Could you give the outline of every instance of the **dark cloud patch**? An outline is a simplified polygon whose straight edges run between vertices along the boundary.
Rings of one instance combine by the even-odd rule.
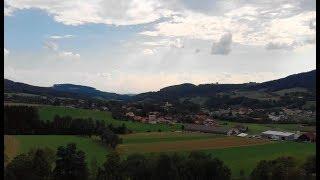
[[[214,42],[212,46],[211,53],[212,54],[224,55],[228,55],[231,51],[232,38],[232,34],[231,33],[227,33],[223,35],[218,42]]]
[[[266,49],[269,50],[279,50],[281,49],[288,50],[292,49],[295,45],[295,43],[290,44],[278,42],[270,42],[266,44]]]

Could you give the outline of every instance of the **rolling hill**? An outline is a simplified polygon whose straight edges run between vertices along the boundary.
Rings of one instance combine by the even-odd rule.
[[[194,97],[198,96],[202,97],[211,96],[220,93],[227,93],[235,91],[256,91],[273,92],[285,89],[298,88],[304,88],[310,91],[315,91],[316,87],[316,70],[292,75],[280,79],[259,83],[228,84],[204,84],[196,85],[188,83],[166,87],[154,92],[148,92],[135,95],[125,95],[107,92],[100,91],[92,87],[69,84],[57,84],[50,87],[42,87],[34,86],[5,79],[4,82],[4,93],[27,93],[32,94],[62,97],[83,98],[98,98],[108,100],[122,100],[126,101],[129,100],[133,101],[150,100],[165,100],[189,97]]]

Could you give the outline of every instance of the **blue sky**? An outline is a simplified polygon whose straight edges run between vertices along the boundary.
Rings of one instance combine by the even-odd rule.
[[[162,0],[95,0],[89,1],[5,0],[4,19],[4,52],[5,78],[41,86],[50,86],[56,83],[71,83],[91,86],[101,90],[120,93],[135,93],[158,90],[163,87],[187,82],[196,84],[211,83],[241,83],[253,81],[258,82],[279,78],[290,74],[308,71],[316,68],[316,38],[315,25],[316,21],[315,0],[295,0],[260,1],[242,0],[235,1],[223,0],[207,0],[203,1],[181,0],[168,1]]]

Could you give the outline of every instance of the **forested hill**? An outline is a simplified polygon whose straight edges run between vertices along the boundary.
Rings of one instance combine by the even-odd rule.
[[[308,72],[291,75],[284,78],[279,79],[265,82],[261,83],[255,83],[233,84],[199,84],[201,85],[186,84],[176,85],[163,88],[156,92],[152,92],[142,93],[134,97],[137,100],[153,99],[154,100],[175,99],[183,97],[200,96],[210,96],[220,92],[226,93],[231,92],[237,90],[244,90],[242,91],[251,90],[264,91],[271,92],[280,90],[300,87],[301,88],[305,88],[311,91],[315,91],[316,87],[316,69]]]
[[[108,100],[114,99],[115,100],[125,100],[129,98],[131,96],[127,95],[121,95],[114,93],[103,92],[91,87],[77,85],[69,84],[58,84],[51,87],[43,87],[35,86],[23,83],[17,82],[12,81],[7,79],[4,79],[4,92],[7,93],[23,93],[39,95],[48,96],[59,97],[78,98],[83,99],[98,98]]]
[[[296,74],[288,76],[287,77],[275,80],[269,81],[263,83],[255,84],[254,86],[250,87],[255,90],[263,89],[267,91],[276,91],[280,90],[285,89],[300,87],[308,89],[312,91],[316,89],[316,70],[312,70],[312,71]]]
[[[124,95],[100,91],[92,87],[69,84],[57,84],[51,87],[42,87],[34,86],[5,79],[4,82],[4,92],[7,93],[13,92],[14,93],[25,93],[41,95],[47,95],[60,97],[83,98],[98,98],[108,100],[114,99],[115,100],[130,100],[134,101],[151,99],[152,100],[170,100],[183,97],[202,96],[211,96],[220,93],[228,93],[237,90],[264,91],[271,92],[280,90],[300,87],[301,88],[305,88],[311,91],[315,91],[316,87],[316,70],[292,75],[280,79],[259,83],[230,84],[207,84],[195,85],[187,83],[185,84],[171,86],[163,88],[156,92],[148,92],[135,95]]]
[[[92,87],[78,85],[68,84],[55,84],[52,88],[52,89],[63,92],[68,92],[82,94],[92,97],[105,99],[110,100],[110,99],[119,100],[126,100],[131,97],[128,95],[121,95],[119,94],[106,92],[100,91]]]

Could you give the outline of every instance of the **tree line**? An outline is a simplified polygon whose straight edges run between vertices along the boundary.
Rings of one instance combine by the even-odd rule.
[[[116,134],[124,134],[132,132],[127,128],[125,124],[122,124],[122,126],[114,126],[111,124],[106,124],[104,120],[94,120],[90,118],[85,119],[79,118],[73,118],[69,116],[60,117],[59,115],[55,115],[52,121],[45,121],[39,119],[38,111],[35,107],[25,106],[4,106],[4,124],[5,134],[25,134],[54,135],[86,135],[88,136],[101,134],[105,129],[108,129]]]
[[[202,152],[193,152],[183,155],[175,153],[171,154],[144,155],[140,154],[134,154],[130,155],[125,158],[121,158],[117,152],[113,151],[108,154],[105,161],[102,165],[98,165],[94,158],[88,166],[86,160],[86,156],[84,152],[77,149],[76,144],[71,143],[67,145],[58,147],[56,153],[52,150],[47,148],[30,150],[28,153],[24,153],[17,156],[4,167],[4,179],[11,180],[25,179],[27,177],[31,180],[67,180],[71,179],[88,180],[164,180],[194,180],[198,179],[211,180],[227,180],[231,179],[231,170],[220,160]],[[242,179],[259,180],[282,179],[291,179],[295,180],[310,179],[316,175],[316,156],[314,155],[309,157],[301,164],[291,157],[280,157],[276,159],[267,161],[263,160],[259,162],[248,177],[244,177],[244,172],[240,173]]]
[[[78,135],[87,136],[91,137],[92,135],[99,136],[102,143],[114,148],[122,141],[117,134],[124,134],[132,132],[127,128],[125,124],[121,126],[116,127],[111,124],[106,125],[105,121],[101,120],[95,120],[95,121],[90,118],[87,119],[75,118],[74,119],[69,116],[61,117],[55,114],[53,121],[43,121],[39,119],[38,113],[37,109],[33,107],[23,106],[4,106],[4,130],[5,134],[10,135]]]

